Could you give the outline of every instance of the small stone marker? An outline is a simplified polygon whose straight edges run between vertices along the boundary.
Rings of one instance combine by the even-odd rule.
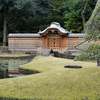
[[[76,65],[65,65],[64,68],[82,68],[82,66]]]

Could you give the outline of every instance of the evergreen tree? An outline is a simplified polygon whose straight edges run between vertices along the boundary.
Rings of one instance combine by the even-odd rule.
[[[99,40],[100,42],[100,0],[98,0],[94,10],[91,17],[90,18],[87,23],[85,28],[85,32],[87,35],[86,34],[86,39],[90,41],[91,40]],[[89,53],[91,53],[97,60],[97,65],[100,66],[100,44],[98,43],[99,44],[94,44],[93,43],[92,48],[88,48],[89,50],[88,54]]]

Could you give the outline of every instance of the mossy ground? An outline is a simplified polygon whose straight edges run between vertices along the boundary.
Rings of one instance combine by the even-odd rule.
[[[20,66],[21,68],[37,70],[41,72],[41,73],[23,76],[18,77],[9,79],[6,79],[0,80],[0,96],[9,97],[25,98],[30,99],[28,98],[39,100],[81,100],[87,98],[89,99],[87,100],[99,100],[100,94],[100,68],[96,66],[96,63],[94,62],[87,62],[68,60],[70,59],[56,58],[51,56],[47,57],[38,56],[34,58],[30,63]],[[80,65],[84,68],[80,69],[76,69],[64,68],[64,65],[68,65],[69,64],[75,64]]]

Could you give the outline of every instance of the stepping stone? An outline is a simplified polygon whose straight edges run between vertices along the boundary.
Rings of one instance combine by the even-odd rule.
[[[82,66],[76,65],[65,65],[64,68],[82,68]]]

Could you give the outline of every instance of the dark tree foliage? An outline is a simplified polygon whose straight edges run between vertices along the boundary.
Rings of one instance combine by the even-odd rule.
[[[63,15],[64,11],[63,4],[64,3],[63,0],[50,0],[50,9],[48,9],[48,11],[50,10],[50,12],[45,14],[46,13],[42,14],[40,13],[42,12],[37,11],[38,9],[36,11],[34,15],[33,16],[31,12],[30,15],[26,9],[22,9],[22,11],[21,9],[22,13],[20,11],[14,12],[13,12],[16,17],[16,19],[12,14],[13,19],[14,19],[16,20],[11,20],[10,24],[9,25],[9,32],[22,32],[22,33],[26,32],[31,33],[35,33],[39,31],[40,30],[42,30],[49,26],[51,22],[55,21],[59,22],[63,27],[64,23],[64,19]],[[27,12],[25,13],[22,12]],[[41,5],[41,2],[40,3]]]
[[[1,42],[3,37],[6,37],[7,37],[7,33],[37,33],[37,31],[45,29],[46,27],[50,25],[51,22],[56,21],[60,23],[63,28],[64,26],[64,21],[65,23],[65,27],[67,30],[71,30],[74,32],[81,32],[83,28],[82,25],[82,20],[81,13],[83,9],[85,2],[85,0],[0,0],[0,42]],[[90,16],[95,4],[96,0],[90,1],[92,0],[89,0],[89,7],[87,8],[88,12],[86,10],[86,20],[88,20],[89,16]],[[4,17],[4,8],[7,8],[6,24],[5,25],[6,29],[3,29]],[[5,33],[6,33],[5,36],[2,35]],[[5,40],[3,44],[5,44],[6,41]],[[64,17],[65,15],[65,19]],[[4,30],[6,31],[3,31]]]
[[[81,14],[82,12],[86,1],[84,0],[77,0],[75,1],[70,2],[67,4],[69,4],[66,9],[67,9],[65,15],[65,19],[66,19],[65,23],[65,27],[69,30],[72,30],[72,32],[82,32],[83,29],[82,18]],[[97,0],[89,0],[88,3],[88,5],[85,13],[86,19],[85,17],[86,21],[87,21],[91,15],[92,12],[95,6]]]
[[[64,27],[64,17],[63,17],[65,9],[64,8],[64,4],[65,0],[50,0],[50,3],[51,11],[48,16],[47,19],[46,23],[49,25],[51,22],[55,21],[60,23],[62,27],[63,25]]]
[[[38,14],[43,15],[47,15],[49,11],[49,0],[0,0],[0,13],[2,17],[3,21],[3,45],[6,45],[7,40],[7,36],[9,23],[8,20],[9,22],[9,16],[10,18],[15,15],[12,15],[12,13],[14,13],[18,11],[19,9],[20,11],[20,13],[24,13],[26,15],[32,14],[33,15]],[[19,14],[18,12],[17,14]],[[10,15],[11,13],[11,16]]]

